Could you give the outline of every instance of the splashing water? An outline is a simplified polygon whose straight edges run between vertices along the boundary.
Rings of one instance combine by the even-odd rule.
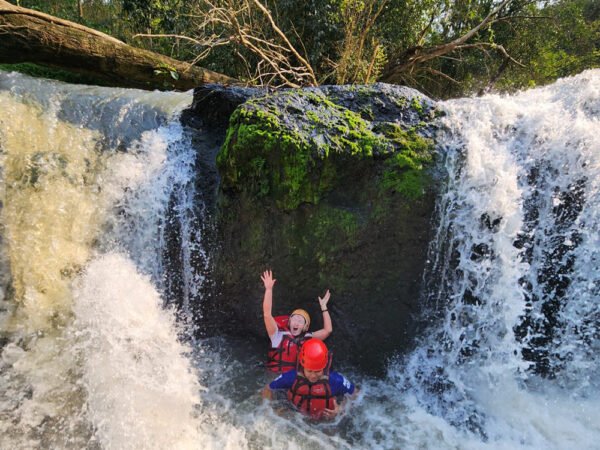
[[[140,276],[132,262],[121,255],[109,254],[95,260],[87,266],[84,276],[79,279],[74,294],[76,356],[83,361],[82,382],[87,393],[87,416],[96,427],[94,438],[106,448],[139,448],[141,442],[145,447],[160,448],[192,448],[199,440],[200,436],[192,420],[194,408],[198,403],[199,385],[184,354],[190,351],[177,341],[176,326],[171,311],[161,309],[162,301],[149,280]]]
[[[170,117],[191,100],[190,95],[76,87],[0,73],[0,140],[3,185],[0,257],[3,342],[0,379],[0,448],[257,448],[322,449],[336,448],[593,449],[600,438],[600,401],[598,353],[600,312],[599,295],[600,71],[590,71],[554,84],[508,97],[493,96],[444,102],[446,113],[438,139],[444,151],[448,183],[440,199],[437,238],[431,245],[426,308],[431,326],[413,353],[390,364],[386,378],[372,379],[351,371],[345,374],[360,385],[359,396],[334,423],[313,425],[297,415],[261,401],[259,391],[266,381],[253,349],[229,338],[181,343],[186,328],[165,305],[170,270],[163,255],[170,244],[164,230],[172,219],[180,222],[182,307],[197,299],[207,256],[200,245],[202,215],[194,196],[194,151],[181,125]]]
[[[164,302],[146,276],[154,276],[154,283],[160,283],[158,267],[148,261],[160,261],[161,236],[159,223],[165,223],[168,199],[175,190],[178,197],[189,195],[189,171],[179,169],[181,159],[190,161],[190,147],[179,123],[168,119],[191,101],[190,94],[163,94],[65,85],[26,78],[15,74],[2,74],[0,81],[0,146],[2,150],[2,223],[3,339],[9,342],[3,347],[0,392],[0,430],[3,448],[167,448],[188,448],[199,439],[192,414],[198,402],[198,382],[185,355],[190,350],[178,341],[172,313],[161,308]],[[135,267],[129,258],[110,253],[115,250],[124,251],[139,265]]]
[[[444,310],[440,322],[404,366],[397,365],[389,371],[412,391],[427,411],[475,434],[492,447],[561,448],[595,448],[600,428],[593,420],[599,410],[597,335],[600,327],[597,288],[600,275],[598,268],[598,184],[600,161],[600,71],[590,71],[545,88],[528,91],[512,97],[491,96],[481,99],[464,99],[445,103],[448,113],[442,140],[447,149],[448,190],[440,201],[440,237],[446,241],[431,246],[443,281],[430,299]]]

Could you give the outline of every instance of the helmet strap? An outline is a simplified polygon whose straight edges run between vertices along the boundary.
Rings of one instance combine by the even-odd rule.
[[[327,360],[327,364],[324,370],[324,374],[327,376],[329,376],[330,371],[332,363],[332,353],[333,353],[330,349],[328,352]]]

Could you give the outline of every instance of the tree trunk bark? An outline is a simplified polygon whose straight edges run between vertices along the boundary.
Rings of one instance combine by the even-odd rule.
[[[146,89],[177,90],[188,90],[207,83],[239,84],[239,81],[224,75],[145,50],[132,47],[108,35],[72,22],[61,19],[32,10],[15,6],[3,0],[0,0],[0,63],[9,64],[29,62],[93,76],[102,79],[114,86]]]

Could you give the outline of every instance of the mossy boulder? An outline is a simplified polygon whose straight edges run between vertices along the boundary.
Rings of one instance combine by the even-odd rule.
[[[337,186],[345,175],[347,163],[368,165],[375,161],[385,161],[385,171],[379,180],[383,189],[395,191],[411,198],[422,196],[427,184],[426,165],[432,161],[432,142],[426,138],[427,126],[422,120],[397,121],[403,111],[417,112],[418,119],[432,111],[430,103],[414,94],[409,102],[405,97],[396,98],[389,94],[387,109],[396,109],[395,120],[374,120],[373,100],[370,94],[376,89],[364,87],[355,91],[338,89],[332,92],[321,90],[287,91],[250,100],[234,111],[223,147],[217,161],[222,177],[222,188],[227,191],[245,191],[260,198],[269,196],[281,210],[290,211],[305,203],[318,204],[323,197]],[[350,94],[359,98],[351,107],[341,106]],[[413,108],[416,103],[420,109]]]
[[[420,310],[419,295],[429,239],[436,187],[434,172],[436,153],[432,138],[435,107],[433,102],[414,90],[382,84],[357,87],[331,87],[281,91],[251,98],[236,109],[231,116],[224,143],[217,157],[217,164],[221,178],[217,224],[219,248],[215,256],[215,277],[219,293],[207,311],[213,323],[230,324],[230,331],[261,336],[267,341],[262,320],[262,285],[259,274],[266,268],[273,269],[277,282],[274,294],[274,314],[284,314],[296,307],[306,308],[313,316],[313,330],[322,325],[317,299],[328,288],[332,293],[330,307],[335,331],[329,341],[338,362],[357,364],[376,373],[382,369],[386,358],[409,349],[415,332],[415,316]]]

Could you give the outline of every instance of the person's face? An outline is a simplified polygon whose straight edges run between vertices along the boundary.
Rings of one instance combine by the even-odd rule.
[[[289,322],[289,327],[290,331],[293,336],[297,336],[302,333],[303,330],[306,324],[305,318],[299,315],[295,314],[290,317]]]
[[[306,378],[309,382],[313,383],[317,381],[322,377],[324,373],[324,369],[316,371],[312,370],[304,369],[304,374]]]

